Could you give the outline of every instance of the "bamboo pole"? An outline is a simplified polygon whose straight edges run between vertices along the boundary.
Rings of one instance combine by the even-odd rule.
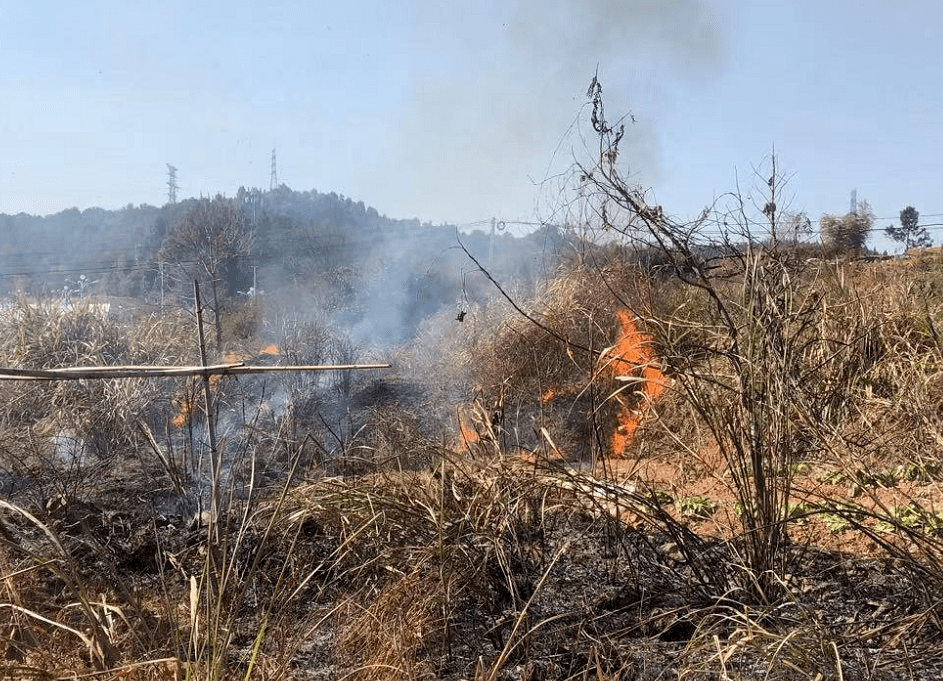
[[[281,365],[269,366],[247,365],[241,362],[204,366],[148,366],[126,365],[80,367],[71,367],[52,369],[25,369],[0,367],[0,380],[48,380],[52,381],[67,380],[133,378],[151,378],[214,375],[236,375],[281,372],[311,372],[389,369],[392,365],[387,363],[328,365]]]

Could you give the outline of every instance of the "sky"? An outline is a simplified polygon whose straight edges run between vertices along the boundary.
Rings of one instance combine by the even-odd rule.
[[[79,3],[0,1],[0,213],[50,214],[70,207],[160,205],[167,201],[167,163],[178,168],[178,198],[236,192],[240,186],[269,188],[272,150],[276,149],[277,179],[293,189],[338,192],[392,217],[466,226],[491,219],[536,223],[555,215],[573,160],[587,158],[586,91],[593,74],[600,76],[609,117],[632,114],[619,160],[625,172],[670,214],[689,219],[727,191],[750,188],[754,170],[775,151],[778,167],[788,177],[787,206],[812,217],[848,211],[852,189],[872,206],[881,226],[892,224],[902,207],[914,205],[924,224],[943,223],[943,2],[923,1],[552,0],[421,2],[167,2],[92,1]],[[943,242],[943,226],[932,227],[934,242]],[[894,248],[879,236],[873,246]]]

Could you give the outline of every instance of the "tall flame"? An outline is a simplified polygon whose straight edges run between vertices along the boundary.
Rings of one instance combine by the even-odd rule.
[[[609,352],[610,360],[609,367],[614,377],[640,379],[639,388],[633,391],[642,398],[637,405],[631,408],[624,398],[618,396],[619,406],[618,426],[612,437],[611,445],[612,453],[616,456],[622,456],[626,446],[634,435],[644,414],[650,403],[661,395],[666,387],[667,379],[661,370],[651,344],[651,337],[638,331],[633,317],[628,310],[619,310],[617,314],[620,328],[620,340]]]

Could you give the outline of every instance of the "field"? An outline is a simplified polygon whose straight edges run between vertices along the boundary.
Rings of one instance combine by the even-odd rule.
[[[160,379],[3,383],[2,615],[3,675],[12,678],[97,678],[856,679],[939,678],[943,528],[940,401],[943,308],[940,254],[929,251],[900,262],[810,258],[791,249],[725,254],[698,287],[629,248],[608,244],[566,260],[532,300],[495,300],[458,321],[442,314],[429,319],[414,342],[392,353],[393,371],[213,380],[220,437],[218,460],[207,451],[200,380]],[[31,367],[114,364],[198,364],[192,321],[186,315],[122,319],[88,307],[22,303],[3,318],[3,365]],[[249,340],[220,359],[283,362],[338,356],[328,331],[309,326]],[[207,504],[213,488],[221,490],[218,513]]]

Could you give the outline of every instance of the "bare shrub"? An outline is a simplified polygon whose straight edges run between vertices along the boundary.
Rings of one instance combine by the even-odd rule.
[[[302,319],[295,316],[283,316],[274,325],[275,337],[281,358],[286,364],[299,365],[319,365],[327,362],[329,349],[333,338],[333,333],[325,321],[318,319]],[[293,397],[301,397],[305,392],[315,388],[321,379],[319,375],[298,372],[285,375],[279,379],[287,388]]]
[[[227,304],[227,314],[222,316],[219,321],[221,328],[220,334],[224,344],[242,344],[255,338],[261,326],[262,310],[259,301],[253,297],[240,297]]]
[[[874,224],[874,214],[867,202],[861,202],[854,211],[840,217],[826,214],[820,218],[820,234],[824,245],[829,249],[840,252],[850,252],[857,253],[864,249]]]
[[[823,340],[819,333],[826,313],[818,292],[800,287],[804,266],[774,237],[779,233],[783,182],[773,159],[758,172],[752,200],[738,192],[727,197],[690,224],[677,223],[659,207],[647,205],[645,191],[628,183],[615,162],[625,126],[609,124],[604,112],[601,87],[595,79],[590,89],[593,128],[600,148],[589,152],[590,164],[576,164],[582,215],[592,215],[604,239],[617,235],[631,245],[656,249],[667,264],[663,269],[681,293],[676,308],[666,311],[664,304],[629,298],[625,287],[615,287],[599,276],[604,287],[594,286],[616,299],[622,298],[655,335],[669,378],[700,418],[725,459],[741,511],[742,534],[740,543],[745,571],[744,596],[768,602],[777,600],[777,574],[783,574],[793,463],[821,444],[828,429],[820,408],[822,400],[834,399],[857,374],[842,375],[843,363],[836,360],[835,374],[822,367]],[[844,358],[851,354],[844,336],[831,345],[832,356]],[[712,239],[703,234],[709,226],[722,236]]]

